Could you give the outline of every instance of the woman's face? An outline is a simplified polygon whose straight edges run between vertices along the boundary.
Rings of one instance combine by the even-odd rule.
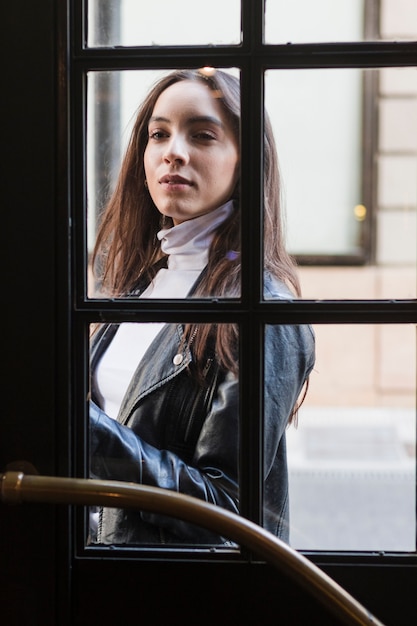
[[[182,81],[169,86],[157,99],[148,127],[149,136],[144,155],[145,174],[150,195],[160,213],[173,219],[174,225],[207,213],[217,208],[230,199],[238,178],[239,148],[229,123],[221,105],[207,86],[200,82]]]

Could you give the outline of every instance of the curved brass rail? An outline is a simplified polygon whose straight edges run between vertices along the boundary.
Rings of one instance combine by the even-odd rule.
[[[66,478],[29,475],[16,471],[8,471],[1,475],[0,501],[9,504],[17,504],[25,502],[35,502],[82,505],[97,505],[121,508],[137,508],[178,518],[202,526],[226,537],[247,548],[259,557],[291,578],[313,596],[346,626],[383,626],[383,624],[345,590],[305,557],[264,529],[246,519],[219,507],[191,497],[164,489],[124,482]]]

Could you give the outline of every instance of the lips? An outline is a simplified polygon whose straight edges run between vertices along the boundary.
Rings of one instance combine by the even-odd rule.
[[[177,175],[164,175],[159,181],[160,184],[177,185],[187,185],[191,186],[192,182],[189,180],[181,176]]]

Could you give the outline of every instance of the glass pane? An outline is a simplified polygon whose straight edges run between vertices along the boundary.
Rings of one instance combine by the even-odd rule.
[[[290,427],[287,432],[290,498],[291,544],[297,549],[320,550],[414,551],[416,543],[415,507],[416,357],[416,331],[413,325],[333,325],[315,326],[316,342],[316,363],[310,377],[307,396],[299,411],[297,428]]]
[[[239,257],[240,233],[238,198],[239,180],[240,112],[239,71],[202,68],[194,71],[134,71],[88,72],[87,167],[88,297],[148,297],[156,298],[215,297],[240,297]],[[156,283],[152,292],[148,282],[158,270],[163,275],[168,267],[170,287],[166,279],[163,291]],[[202,274],[204,266],[216,262],[217,269],[214,283],[209,273]],[[100,224],[102,239],[97,256],[93,259],[95,242],[100,235]],[[215,234],[221,227],[224,236],[216,240]]]
[[[88,0],[88,35],[87,39],[89,47],[196,45],[232,45],[239,44],[241,40],[240,23],[240,0],[212,0],[209,5],[201,0],[178,0],[174,2],[167,0],[152,0],[152,2],[140,2],[134,0]]]
[[[300,268],[303,298],[383,299],[416,297],[416,256],[417,153],[417,74],[414,68],[388,68],[380,70],[269,70],[266,75],[266,104],[276,140],[281,178],[281,209],[286,215],[286,246],[304,267]]]
[[[265,19],[265,43],[290,43],[329,41],[354,41],[361,40],[364,35],[364,5],[367,0],[317,0],[313,2],[309,0],[268,0],[266,4]]]
[[[265,42],[271,44],[355,41],[384,39],[393,40],[414,40],[417,35],[417,4],[411,0],[358,0],[293,0],[268,0],[266,4],[265,19]]]
[[[170,490],[192,496],[238,513],[239,500],[238,485],[238,445],[239,437],[238,332],[235,326],[226,324],[185,326],[176,324],[132,322],[106,325],[91,329],[91,382],[90,433],[91,476],[99,479],[127,481]],[[109,544],[154,545],[166,548],[171,545],[209,545],[225,548],[234,547],[227,539],[173,518],[138,511],[109,509],[90,511],[90,543]]]

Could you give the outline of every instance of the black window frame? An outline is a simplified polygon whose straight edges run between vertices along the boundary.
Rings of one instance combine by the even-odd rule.
[[[242,459],[240,476],[241,490],[241,514],[258,523],[262,521],[262,421],[251,420],[244,407],[257,407],[257,414],[262,417],[263,360],[262,349],[263,326],[270,323],[325,324],[405,324],[417,322],[417,300],[350,300],[292,301],[285,304],[262,300],[263,253],[261,240],[262,226],[262,197],[263,75],[267,69],[369,68],[416,66],[417,42],[366,41],[362,42],[267,45],[263,43],[264,0],[242,0],[242,43],[237,46],[134,47],[124,48],[88,48],[86,44],[86,1],[74,0],[70,5],[70,45],[68,61],[69,72],[70,212],[72,231],[68,330],[72,347],[72,380],[71,403],[74,419],[72,468],[75,476],[88,475],[87,434],[88,326],[95,321],[124,321],[132,318],[139,309],[142,321],[201,322],[238,322],[241,326],[240,386],[243,411],[240,446]],[[242,296],[240,301],[166,301],[162,304],[151,301],[115,301],[86,298],[87,237],[85,219],[86,186],[85,181],[86,101],[86,76],[89,71],[106,70],[197,68],[202,66],[237,67],[241,70],[242,123],[241,148],[242,176]],[[150,550],[139,548],[113,550],[85,547],[85,513],[77,512],[77,556],[91,558],[133,558],[240,559],[248,556],[233,551],[219,555],[203,550]],[[332,553],[316,551],[303,553],[319,565],[364,564],[399,564],[417,565],[417,554]]]

